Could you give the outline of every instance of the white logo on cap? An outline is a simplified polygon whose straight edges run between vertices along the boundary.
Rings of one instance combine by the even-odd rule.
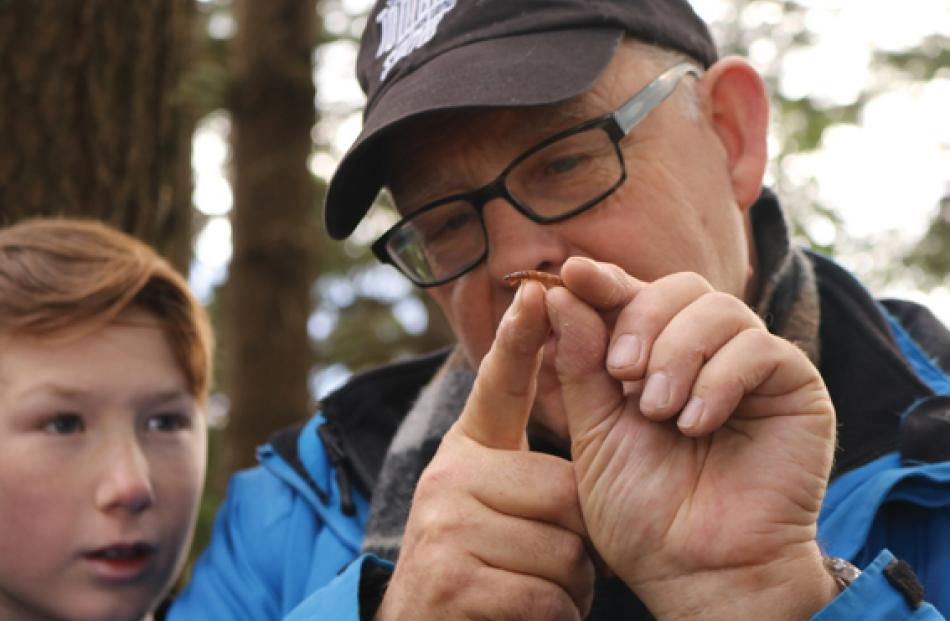
[[[436,33],[438,25],[444,16],[456,6],[458,0],[388,0],[386,7],[382,9],[376,17],[376,22],[380,24],[381,30],[380,42],[376,58],[388,54],[382,65],[380,80],[384,80],[393,67],[412,52],[430,41]]]

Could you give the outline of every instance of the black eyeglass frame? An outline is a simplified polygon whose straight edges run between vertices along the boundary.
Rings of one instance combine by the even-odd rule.
[[[672,94],[682,77],[688,74],[700,77],[700,69],[689,63],[680,63],[665,71],[613,111],[558,132],[531,147],[518,156],[492,181],[477,189],[444,197],[431,202],[401,219],[372,244],[371,250],[380,262],[392,265],[417,286],[424,288],[439,286],[462,276],[475,268],[486,259],[489,251],[488,235],[483,216],[484,205],[496,198],[503,198],[520,213],[533,222],[540,224],[551,224],[568,219],[595,206],[616,191],[627,179],[626,165],[620,143],[623,138],[656,107]],[[621,173],[616,183],[596,197],[565,213],[548,217],[537,214],[513,195],[507,187],[506,180],[511,171],[528,158],[553,143],[575,134],[596,128],[602,128],[612,142],[621,166]],[[451,276],[430,282],[421,282],[403,270],[387,249],[387,243],[394,234],[407,223],[425,213],[448,203],[465,202],[475,209],[485,242],[483,252],[474,260]]]

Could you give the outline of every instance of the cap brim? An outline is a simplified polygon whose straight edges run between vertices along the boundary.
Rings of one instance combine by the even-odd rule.
[[[531,33],[475,42],[443,53],[410,74],[399,79],[374,102],[360,134],[340,163],[326,192],[325,223],[329,236],[342,240],[353,231],[375,199],[384,183],[385,168],[380,148],[387,132],[403,121],[427,113],[442,110],[477,107],[518,107],[549,104],[567,100],[591,88],[610,61],[624,33],[621,29],[589,28]]]

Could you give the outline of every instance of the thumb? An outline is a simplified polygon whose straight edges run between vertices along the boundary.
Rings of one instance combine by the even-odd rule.
[[[538,374],[541,362],[542,347],[550,332],[545,310],[543,285],[533,282],[523,282],[498,326],[494,343],[480,364],[473,388],[457,425],[459,431],[481,445],[501,449],[518,449],[526,447],[525,431],[536,394]]]
[[[556,342],[556,349],[554,365],[561,387],[563,404],[572,440],[583,438],[620,407],[623,401],[622,385],[608,374],[606,366],[606,353],[609,335],[607,327],[599,313],[565,288],[553,288],[546,294],[546,307]]]

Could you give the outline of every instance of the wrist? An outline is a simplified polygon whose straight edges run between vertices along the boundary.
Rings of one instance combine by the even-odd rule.
[[[840,593],[840,588],[826,568],[817,545],[813,544],[793,553],[755,566],[746,566],[695,573],[651,586],[647,591],[655,593],[657,597],[641,594],[641,588],[634,588],[659,621],[680,621],[700,619],[704,621],[779,620],[807,620],[816,614]]]

